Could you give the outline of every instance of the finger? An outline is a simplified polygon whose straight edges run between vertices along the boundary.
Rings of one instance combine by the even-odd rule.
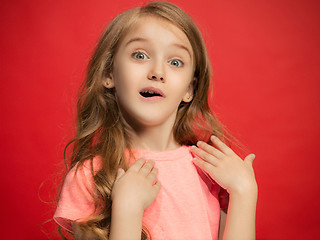
[[[195,165],[199,167],[203,170],[208,173],[211,173],[215,171],[215,167],[209,163],[205,161],[201,160],[197,158],[194,158],[193,161]]]
[[[153,185],[153,191],[154,189],[156,196],[160,190],[162,185],[161,185],[160,181],[157,181],[157,183]]]
[[[146,176],[150,173],[153,168],[154,164],[154,161],[150,160],[144,164],[139,171],[141,173],[145,176]]]
[[[219,159],[221,159],[222,158],[224,154],[221,151],[214,147],[202,141],[198,141],[197,144],[198,148],[199,147],[210,154]]]
[[[203,150],[202,149],[195,146],[192,146],[191,148],[192,152],[194,152],[198,157],[215,166],[217,165],[219,160],[215,157],[209,153]]]
[[[244,161],[249,164],[252,165],[255,158],[256,157],[255,154],[249,154],[249,155],[245,157]]]
[[[148,173],[147,179],[153,184],[156,182],[158,174],[158,170],[155,166],[149,174]]]
[[[117,174],[116,181],[122,177],[125,173],[125,171],[121,168],[119,168],[117,172]]]
[[[146,160],[142,158],[141,158],[137,160],[130,166],[131,167],[127,170],[129,171],[133,171],[137,172],[141,169],[144,164],[145,164]]]
[[[234,153],[230,147],[229,147],[217,137],[213,135],[210,138],[211,142],[219,149],[221,150],[221,152],[227,155],[230,155]]]

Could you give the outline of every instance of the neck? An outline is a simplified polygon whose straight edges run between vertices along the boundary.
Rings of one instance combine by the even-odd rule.
[[[175,120],[175,116],[171,117],[164,122],[158,125],[149,125],[139,124],[135,122],[128,122],[132,130],[131,137],[132,148],[158,152],[172,150],[177,149],[181,145],[174,139],[173,132],[173,128]]]
[[[152,151],[163,151],[172,150],[177,148],[180,146],[174,139],[172,131],[165,131],[162,126],[156,126],[152,127],[149,127],[140,132],[133,137],[133,148],[140,149],[142,149]]]

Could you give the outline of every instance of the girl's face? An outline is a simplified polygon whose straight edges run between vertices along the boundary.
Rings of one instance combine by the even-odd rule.
[[[188,102],[192,100],[193,94],[193,90],[192,86],[194,66],[193,65],[193,51],[190,43],[186,35],[178,28],[169,22],[156,17],[146,16],[139,19],[137,23],[133,26],[121,42],[114,60],[113,71],[104,83],[105,87],[110,88],[115,87],[116,93],[120,106],[129,122],[132,121],[145,126],[152,126],[166,123],[168,121],[173,124],[176,117],[177,110],[181,101]]]

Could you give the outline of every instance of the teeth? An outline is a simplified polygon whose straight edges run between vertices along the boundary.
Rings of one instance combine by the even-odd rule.
[[[162,95],[158,93],[151,90],[146,90],[139,93],[145,97],[147,97],[160,96]]]

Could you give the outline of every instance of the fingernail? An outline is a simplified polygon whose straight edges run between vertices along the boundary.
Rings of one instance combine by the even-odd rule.
[[[197,164],[199,160],[195,157],[194,157],[192,161],[193,161],[193,163]]]
[[[193,144],[191,147],[192,150],[196,148],[195,144],[194,146]]]

